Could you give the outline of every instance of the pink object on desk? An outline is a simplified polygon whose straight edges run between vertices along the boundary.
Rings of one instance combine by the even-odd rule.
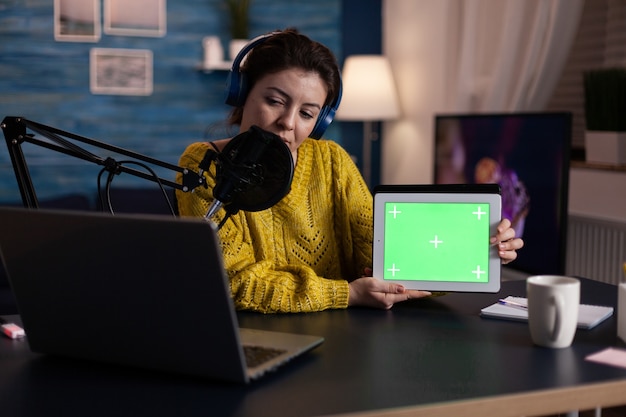
[[[626,349],[608,348],[603,350],[587,356],[585,359],[590,361],[595,362],[626,369]]]
[[[24,329],[13,323],[9,323],[1,325],[2,331],[6,336],[12,339],[15,339],[20,338],[25,336],[25,334]]]

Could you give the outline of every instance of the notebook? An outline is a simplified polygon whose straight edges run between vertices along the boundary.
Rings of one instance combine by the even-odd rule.
[[[115,215],[87,212],[0,208],[0,249],[31,351],[93,360],[243,383],[254,379],[321,344],[323,337],[239,328],[224,269],[215,225],[204,220],[148,215]],[[244,349],[259,351],[261,346],[275,352],[266,363],[247,367]]]
[[[501,199],[499,186],[495,184],[463,184],[459,185],[385,185],[374,188],[374,222],[373,275],[389,282],[399,283],[410,289],[453,292],[497,292],[500,288],[501,263],[496,246],[490,245],[489,240],[496,232],[496,228],[501,218]]]
[[[614,310],[613,307],[605,306],[600,306],[584,304],[579,304],[578,329],[592,329],[612,315]],[[493,318],[505,319],[517,321],[528,321],[528,311],[524,308],[502,304],[498,302],[482,309],[480,314],[484,317]],[[519,297],[508,296],[503,300],[527,306],[527,298]]]

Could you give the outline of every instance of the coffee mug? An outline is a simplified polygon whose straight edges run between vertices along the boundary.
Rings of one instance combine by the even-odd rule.
[[[533,342],[537,345],[552,348],[564,348],[570,346],[576,332],[580,299],[580,280],[570,277],[555,275],[538,275],[529,277],[526,281],[528,305],[528,318],[531,337]]]

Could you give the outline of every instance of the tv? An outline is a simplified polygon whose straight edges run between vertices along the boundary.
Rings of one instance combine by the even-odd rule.
[[[496,183],[500,185],[502,196],[502,217],[510,219],[519,237],[524,239],[525,245],[518,253],[518,258],[508,267],[524,274],[565,274],[566,241],[568,208],[569,167],[572,127],[572,114],[565,112],[545,112],[541,113],[462,114],[435,114],[434,182],[438,184],[449,184]]]

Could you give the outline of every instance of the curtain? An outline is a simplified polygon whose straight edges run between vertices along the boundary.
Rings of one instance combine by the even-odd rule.
[[[449,72],[454,88],[448,91],[446,109],[454,111],[487,112],[508,111],[538,111],[544,109],[557,83],[564,66],[577,29],[584,0],[452,0],[450,4],[451,12],[456,18],[457,27],[452,29],[451,41],[446,45],[448,58],[451,64]]]

